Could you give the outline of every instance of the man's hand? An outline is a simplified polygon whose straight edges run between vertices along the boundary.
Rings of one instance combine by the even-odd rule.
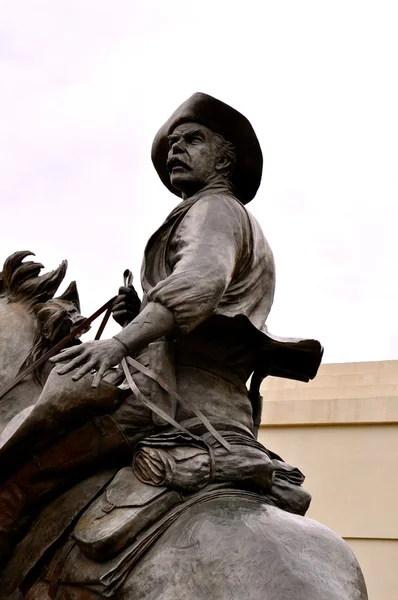
[[[61,352],[49,360],[54,363],[67,363],[56,371],[61,375],[67,373],[78,367],[80,367],[72,378],[76,382],[89,372],[96,371],[93,381],[92,386],[97,387],[105,373],[109,369],[119,364],[123,358],[127,355],[128,351],[124,344],[114,338],[106,340],[102,340],[87,342]]]
[[[116,299],[112,311],[113,318],[116,322],[123,327],[129,323],[139,314],[141,302],[137,293],[132,285],[127,287],[123,286],[119,288],[119,294]]]

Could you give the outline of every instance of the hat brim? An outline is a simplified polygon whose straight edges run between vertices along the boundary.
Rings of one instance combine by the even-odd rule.
[[[167,188],[174,194],[181,197],[181,192],[171,185],[167,164],[167,157],[169,149],[168,137],[177,126],[185,122],[195,122],[205,126],[235,145],[236,153],[236,162],[233,174],[232,181],[237,198],[245,204],[252,200],[256,194],[261,182],[263,159],[259,142],[252,126],[246,117],[227,104],[211,96],[199,92],[194,94],[179,107],[159,130],[154,139],[152,147],[152,160],[159,177]]]

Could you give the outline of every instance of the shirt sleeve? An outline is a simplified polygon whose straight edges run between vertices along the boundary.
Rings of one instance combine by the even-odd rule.
[[[216,309],[238,266],[242,252],[244,231],[244,209],[232,198],[220,196],[208,196],[197,201],[188,212],[174,234],[171,243],[172,249],[172,273],[148,292],[148,300],[160,303],[173,312],[176,323],[180,330],[187,333],[209,317]]]

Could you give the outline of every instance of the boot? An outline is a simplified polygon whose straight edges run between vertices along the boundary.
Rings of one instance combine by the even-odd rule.
[[[132,452],[129,444],[111,416],[106,415],[92,420],[60,439],[50,447],[36,455],[0,487],[0,567],[7,560],[16,544],[23,535],[31,521],[32,515],[48,496],[71,486],[86,476],[119,460],[123,464],[131,460]]]

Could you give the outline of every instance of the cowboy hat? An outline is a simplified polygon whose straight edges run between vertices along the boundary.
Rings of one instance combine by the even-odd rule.
[[[260,145],[252,126],[246,117],[227,104],[213,97],[203,93],[197,92],[190,97],[177,109],[160,129],[154,139],[152,147],[152,160],[159,177],[167,188],[178,197],[182,193],[171,185],[169,173],[167,167],[167,158],[169,147],[167,138],[178,125],[185,122],[194,122],[205,126],[234,144],[236,152],[236,162],[231,180],[237,197],[244,205],[253,199],[258,189],[261,180],[263,160]]]

